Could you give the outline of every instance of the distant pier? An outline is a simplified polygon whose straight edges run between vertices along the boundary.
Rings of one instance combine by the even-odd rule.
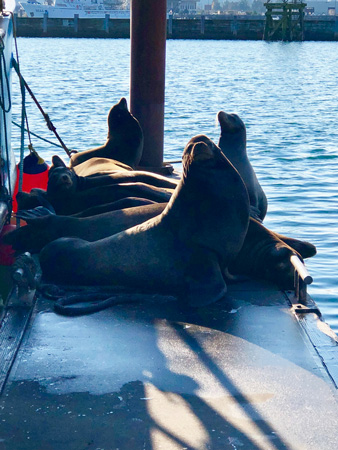
[[[265,16],[261,15],[248,15],[198,16],[194,15],[183,18],[177,18],[170,16],[167,21],[167,39],[202,39],[225,40],[262,40],[264,36]],[[108,15],[101,19],[81,19],[77,16],[71,19],[53,19],[46,16],[42,18],[34,18],[16,17],[17,35],[21,37],[30,37],[109,38],[130,38],[130,19],[110,19]],[[304,41],[338,41],[338,16],[304,16]]]

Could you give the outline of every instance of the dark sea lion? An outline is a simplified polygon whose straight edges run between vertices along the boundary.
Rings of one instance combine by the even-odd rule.
[[[218,145],[226,156],[236,168],[242,177],[248,191],[250,202],[251,216],[263,222],[267,211],[267,198],[259,182],[252,166],[248,158],[246,148],[246,127],[242,120],[235,114],[230,114],[220,111],[217,116],[221,127],[221,133]]]
[[[70,238],[59,239],[47,245],[40,254],[40,260],[44,281],[60,283],[99,285],[117,284],[141,289],[146,287],[155,291],[179,295],[187,303],[195,306],[204,305],[217,301],[226,293],[227,287],[220,267],[226,268],[242,247],[249,221],[249,202],[247,192],[242,179],[232,165],[213,142],[205,136],[197,136],[188,143],[183,154],[183,175],[179,184],[165,210],[158,216],[132,228],[104,239],[92,243],[80,239]]]
[[[139,163],[142,155],[144,138],[142,130],[139,123],[135,117],[129,112],[126,99],[122,98],[118,103],[111,108],[108,115],[108,135],[106,143],[102,146],[72,155],[69,166],[73,167],[93,157],[100,157],[113,159],[122,162],[134,169]]]
[[[38,253],[46,245],[56,239],[63,237],[77,237],[92,242],[110,236],[139,224],[162,213],[167,204],[154,203],[150,205],[119,210],[86,218],[79,218],[72,216],[56,216],[32,217],[24,218],[27,222],[27,226],[13,230],[4,237],[4,242],[12,246],[16,251],[23,252],[28,251],[32,253]],[[289,284],[292,270],[290,259],[290,247],[298,253],[304,259],[316,255],[316,247],[308,242],[284,236],[269,230],[253,218],[250,218],[249,229],[243,244],[243,249],[235,259],[231,268],[236,274],[249,275],[253,277],[266,278],[266,273],[269,281],[282,280],[282,285]],[[288,270],[280,271],[274,262],[279,263],[277,247]],[[256,258],[256,250],[260,255],[265,247],[265,258]],[[268,273],[271,265],[273,277]],[[288,251],[282,250],[284,242]]]
[[[54,240],[63,237],[75,237],[92,242],[111,236],[134,226],[142,223],[162,213],[168,204],[153,203],[149,205],[117,210],[110,212],[83,218],[69,216],[53,215],[47,215],[40,217],[30,218],[26,218],[27,225],[16,229],[5,238],[15,251],[37,253],[46,245]]]
[[[300,259],[310,257],[316,255],[316,247],[307,242],[279,235],[269,230],[258,221],[250,217],[250,222],[244,243],[236,258],[230,266],[229,269],[231,273],[244,275],[273,282],[282,290],[294,289],[294,268],[290,261],[291,255],[297,255]]]
[[[57,190],[51,194],[41,189],[34,189],[29,193],[18,193],[16,198],[18,203],[18,211],[32,209],[38,206],[45,206],[49,205],[55,210],[56,214],[65,215],[70,215],[78,213],[90,208],[115,202],[122,199],[133,197],[152,201],[162,203],[168,202],[173,191],[173,189],[160,188],[143,183],[119,183],[110,185],[72,192],[61,192]]]
[[[18,211],[23,210],[29,210],[35,208],[39,206],[45,206],[49,209],[53,210],[54,209],[51,204],[49,200],[48,201],[47,191],[39,188],[33,188],[29,193],[25,192],[20,192],[16,195],[16,199],[18,206]]]
[[[96,163],[97,161],[100,167],[102,158],[93,158],[75,167],[75,169],[84,165],[91,163],[89,170],[84,176],[79,176],[74,169],[67,167],[63,160],[55,154],[52,159],[52,165],[49,170],[48,175],[48,180],[47,193],[52,196],[58,195],[71,194],[88,189],[92,189],[98,187],[121,183],[140,182],[159,187],[175,189],[177,182],[163,176],[141,171],[132,171],[114,170],[110,173],[102,174],[95,172]],[[107,163],[107,169],[111,165]]]

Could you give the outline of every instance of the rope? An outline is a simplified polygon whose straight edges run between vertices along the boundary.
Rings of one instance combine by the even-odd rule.
[[[30,88],[25,80],[22,75],[19,68],[17,61],[13,58],[13,66],[20,80],[21,81],[40,111],[44,118],[46,122],[48,129],[53,132],[68,156],[69,157],[71,157],[71,152],[64,143],[59,135],[56,130],[56,129],[48,115],[43,109]]]
[[[115,305],[138,303],[141,301],[139,295],[135,299],[135,290],[118,286],[64,286],[49,284],[39,284],[37,287],[38,292],[44,297],[54,301],[54,310],[59,314],[67,316],[77,316],[89,314],[103,310]]]
[[[23,180],[23,175],[24,153],[24,143],[25,135],[24,130],[25,120],[28,127],[28,122],[26,117],[25,100],[25,88],[23,83],[21,79],[20,80],[21,102],[21,123],[20,146],[20,152],[19,173],[18,192],[22,192]],[[16,54],[17,62],[12,56],[12,63],[15,61],[16,65],[16,70],[19,70],[19,56],[16,35],[16,29],[15,24],[14,15],[12,12],[11,14],[13,25],[13,34]],[[20,218],[16,218],[16,223],[17,227],[20,227]]]
[[[26,128],[25,131],[30,133],[33,136],[43,141],[60,148],[64,148],[62,146],[49,140],[42,137],[38,135],[31,131],[28,131]],[[13,124],[18,127],[21,128],[21,125],[12,120],[12,124]]]
[[[20,70],[19,63],[18,46],[17,48],[16,31],[14,17],[13,13],[11,13],[13,22],[13,32],[15,44],[16,54],[16,60],[12,57],[12,63],[15,70],[20,80],[20,84],[22,83],[29,93],[43,116],[46,122],[48,129],[53,132],[68,156],[71,157],[71,153],[74,153],[74,151],[70,151],[64,143],[61,138],[57,132],[55,127],[47,114],[43,109],[30,88],[23,77]],[[29,135],[29,130],[27,116],[26,117],[26,123],[28,135]],[[30,143],[31,146],[31,140]],[[30,136],[29,139],[30,141]]]

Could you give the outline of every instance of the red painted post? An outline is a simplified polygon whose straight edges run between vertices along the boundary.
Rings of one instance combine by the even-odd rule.
[[[139,120],[144,132],[144,152],[139,166],[161,168],[163,161],[164,119],[165,65],[166,39],[166,0],[131,0],[131,68],[130,91],[130,108],[133,115]]]

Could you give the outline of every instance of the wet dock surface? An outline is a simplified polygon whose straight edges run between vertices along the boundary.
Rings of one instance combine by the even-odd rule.
[[[55,315],[52,301],[40,298],[37,302],[0,400],[0,450],[69,450],[226,449],[251,450],[262,449],[333,450],[338,448],[338,409],[335,379],[335,364],[331,361],[337,361],[337,344],[333,336],[325,335],[323,347],[330,354],[331,366],[324,363],[318,351],[319,340],[315,346],[292,310],[285,294],[270,285],[256,282],[232,284],[226,299],[211,306],[193,311],[181,310],[174,299],[153,296],[143,304],[120,305],[92,315],[72,318]],[[312,323],[312,328],[325,327],[311,312],[305,319]]]

